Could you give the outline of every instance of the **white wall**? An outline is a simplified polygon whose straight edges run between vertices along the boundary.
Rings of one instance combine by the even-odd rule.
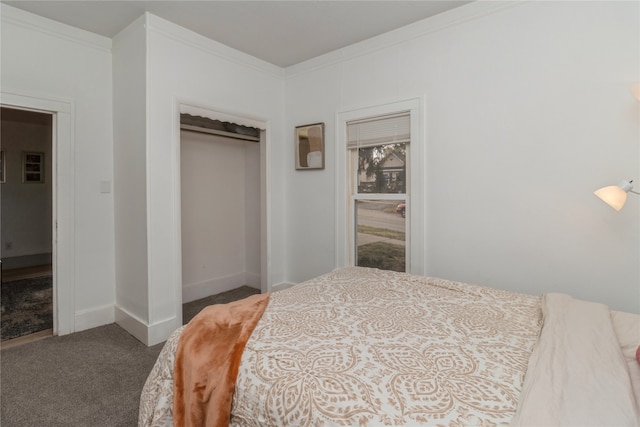
[[[73,203],[60,204],[59,209],[73,209],[62,216],[75,219],[68,225],[73,228],[74,241],[70,246],[74,252],[59,255],[72,260],[67,263],[73,270],[68,273],[73,286],[72,293],[75,326],[62,332],[84,329],[113,321],[114,285],[114,234],[112,193],[100,193],[100,182],[113,180],[111,40],[38,17],[2,4],[1,93],[65,103],[71,106],[72,143],[64,146],[74,148],[71,152],[58,153],[58,164],[66,166],[63,174],[73,175],[70,199]]]
[[[137,336],[145,335],[144,326],[149,320],[149,310],[147,224],[147,199],[146,195],[147,175],[146,153],[147,117],[147,60],[145,18],[143,15],[122,31],[113,39],[114,135],[115,252],[116,287],[116,321]]]
[[[259,175],[251,180],[250,173],[253,166],[259,170],[259,144],[194,132],[180,131],[181,189],[181,230],[183,302],[188,302],[246,285],[247,273],[257,274],[258,281],[249,284],[260,289],[260,231],[259,227],[260,217],[260,186]],[[249,158],[258,160],[257,165],[249,164]]]
[[[181,322],[180,203],[179,176],[179,107],[180,103],[258,120],[266,124],[266,143],[273,152],[280,152],[284,137],[282,133],[284,88],[282,70],[214,42],[154,16],[148,14],[148,72],[147,190],[147,209],[149,258],[149,319],[150,331],[148,343],[160,342]],[[272,173],[266,177],[271,188],[269,221],[267,225],[271,247],[269,283],[280,283],[284,261],[283,241],[282,200],[284,196],[281,173],[281,159],[275,156],[267,160]]]
[[[7,258],[46,254],[50,258],[52,250],[52,156],[52,125],[7,120],[3,115],[2,120],[0,141],[5,157],[5,171],[6,181],[0,188],[2,198],[1,207],[1,228],[2,232],[0,249],[3,261],[3,269],[10,268]],[[23,153],[25,152],[44,152],[45,179],[43,183],[23,183]],[[37,261],[48,257],[36,257]]]
[[[626,179],[640,179],[639,104],[628,91],[640,74],[640,12],[638,2],[525,2],[517,4],[477,2],[442,15],[287,69],[286,128],[322,120],[327,123],[327,168],[320,173],[295,172],[291,150],[284,150],[287,216],[287,280],[297,282],[334,268],[335,173],[332,160],[336,155],[334,113],[396,99],[424,96],[426,101],[426,148],[427,252],[425,262],[429,275],[536,294],[555,291],[609,304],[616,309],[640,313],[640,229],[640,200],[633,195],[621,213],[611,210],[592,194],[594,189]],[[309,222],[315,227],[301,237]]]

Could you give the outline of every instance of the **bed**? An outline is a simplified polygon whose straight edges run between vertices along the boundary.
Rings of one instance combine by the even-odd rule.
[[[640,364],[635,355],[640,342],[640,315],[611,311],[604,305],[577,300],[562,294],[533,296],[469,284],[369,268],[351,267],[326,274],[270,296],[239,352],[227,408],[204,409],[222,413],[222,425],[243,426],[280,426],[431,425],[436,426],[559,425],[639,426]],[[174,426],[174,405],[190,392],[177,387],[177,359],[190,358],[188,351],[181,351],[180,337],[192,323],[175,331],[167,341],[142,391],[138,426]],[[204,332],[198,342],[215,343],[215,334]],[[190,405],[185,410],[179,402],[175,408],[189,415]],[[221,381],[209,375],[209,387]],[[181,418],[177,425],[197,425]],[[182,394],[174,396],[174,388]]]

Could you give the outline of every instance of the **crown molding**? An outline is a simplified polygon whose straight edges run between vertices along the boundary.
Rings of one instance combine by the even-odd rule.
[[[148,30],[162,35],[183,44],[200,50],[204,52],[239,65],[251,68],[279,79],[283,79],[285,74],[284,69],[239,51],[214,40],[205,37],[201,35],[150,13],[146,12],[146,21]]]
[[[0,4],[0,15],[3,26],[6,24],[12,24],[29,30],[34,31],[66,41],[71,42],[87,47],[110,53],[112,45],[111,39],[97,34],[74,27],[28,12],[3,4]]]
[[[291,66],[285,69],[285,76],[289,77],[337,64],[346,60],[376,52],[400,44],[477,19],[529,1],[531,0],[507,0],[503,1],[489,0],[478,0],[465,5],[400,28],[345,47]]]

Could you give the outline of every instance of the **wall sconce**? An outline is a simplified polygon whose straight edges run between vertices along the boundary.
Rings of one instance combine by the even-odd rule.
[[[621,210],[625,203],[627,198],[627,193],[631,192],[634,194],[640,195],[640,193],[630,190],[633,188],[632,184],[632,180],[628,181],[621,181],[618,185],[603,187],[593,193],[610,206],[617,211]]]
[[[623,180],[618,185],[603,187],[595,191],[594,194],[610,206],[617,211],[620,211],[626,202],[627,196],[629,192],[640,196],[640,192],[632,191],[632,180],[627,181]],[[631,86],[631,91],[634,97],[640,102],[640,83],[636,83]]]

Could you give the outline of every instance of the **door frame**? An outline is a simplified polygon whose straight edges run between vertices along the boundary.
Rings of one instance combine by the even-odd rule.
[[[271,276],[271,198],[270,167],[271,145],[271,129],[272,125],[270,120],[257,117],[247,113],[231,111],[221,107],[209,105],[201,101],[183,97],[174,97],[173,107],[174,111],[174,131],[172,148],[174,160],[173,193],[177,202],[174,205],[174,241],[177,249],[174,253],[174,270],[176,274],[175,309],[179,319],[182,319],[182,259],[181,236],[181,211],[182,207],[181,196],[181,160],[180,113],[186,113],[202,116],[221,121],[226,121],[260,129],[260,245],[260,259],[261,269],[260,273],[261,293],[271,292],[273,286]]]
[[[73,101],[20,94],[3,90],[0,94],[0,104],[4,107],[35,111],[52,115],[52,198],[52,231],[53,317],[54,335],[65,335],[75,331],[75,214],[74,178],[75,174],[73,127],[73,116],[74,106]]]

